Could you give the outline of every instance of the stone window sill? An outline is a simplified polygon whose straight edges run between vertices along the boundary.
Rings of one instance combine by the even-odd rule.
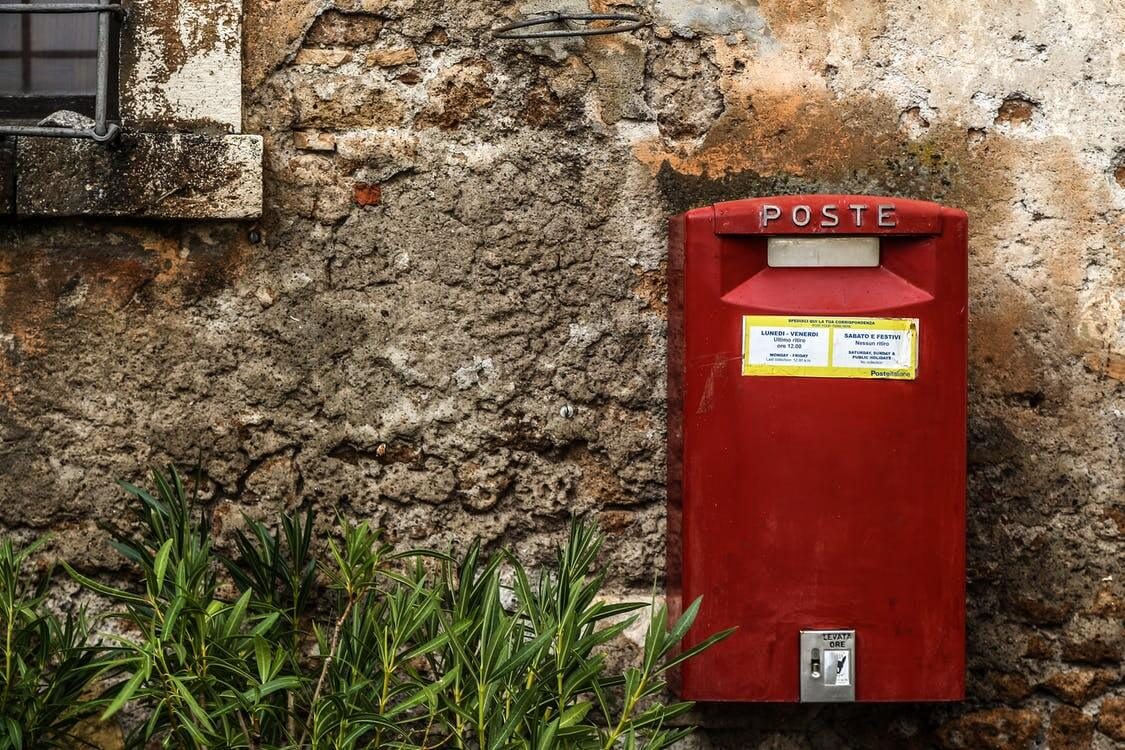
[[[250,219],[262,215],[262,138],[257,135],[223,135],[125,132],[112,146],[86,140],[21,136],[0,139],[0,213],[19,216],[122,216],[171,219]]]

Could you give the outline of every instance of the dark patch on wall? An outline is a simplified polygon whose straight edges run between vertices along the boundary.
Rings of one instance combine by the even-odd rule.
[[[0,228],[0,333],[12,334],[19,365],[48,350],[54,337],[71,335],[73,327],[107,315],[146,316],[155,305],[174,306],[210,297],[226,287],[238,276],[247,246],[242,224],[172,225],[144,225],[113,228],[82,221],[28,220]]]
[[[208,223],[186,225],[179,239],[180,251],[177,255],[178,265],[173,259],[164,259],[161,270],[170,286],[174,288],[182,301],[193,303],[213,297],[231,286],[241,275],[249,256],[251,242],[244,224],[231,222]]]
[[[745,171],[713,177],[705,173],[701,175],[683,174],[675,171],[666,160],[657,173],[657,183],[670,214],[674,214],[724,201],[763,196],[831,192],[813,180],[789,175],[762,175],[752,171]]]
[[[945,165],[940,159],[927,166],[915,157],[887,158],[882,165],[883,171],[876,175],[865,169],[856,169],[844,175],[821,178],[802,175],[780,174],[763,175],[753,171],[740,171],[719,176],[683,174],[675,171],[666,160],[657,172],[657,182],[670,213],[674,214],[716,202],[762,196],[829,193],[887,195],[940,202],[949,194],[952,183]]]
[[[807,193],[841,193],[891,195],[952,204],[968,210],[1006,198],[1014,188],[1005,167],[1014,157],[1002,137],[975,143],[968,131],[946,125],[932,125],[920,139],[910,139],[900,124],[902,112],[885,100],[834,102],[790,97],[764,101],[750,109],[728,109],[706,134],[699,146],[686,151],[668,150],[661,146],[643,149],[640,158],[652,164],[663,199],[670,214],[724,200],[761,196]],[[974,211],[975,230],[982,219],[991,224],[991,212]],[[982,165],[974,170],[965,169],[966,164]]]
[[[0,297],[0,328],[11,333],[22,333],[24,351],[39,349],[40,342],[30,332],[40,333],[65,310],[60,301],[79,284],[85,284],[92,296],[122,304],[159,271],[155,259],[136,238],[114,233],[90,232],[85,237],[69,236],[63,239],[57,227],[47,226],[39,241],[26,242],[26,238],[36,236],[38,227],[33,223],[10,227],[3,234],[4,247],[0,248],[0,267],[9,270],[2,284],[3,293]]]

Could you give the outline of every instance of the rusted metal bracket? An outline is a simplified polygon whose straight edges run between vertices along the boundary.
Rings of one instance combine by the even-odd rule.
[[[648,22],[640,16],[629,14],[605,13],[572,13],[552,11],[542,13],[495,28],[491,33],[493,38],[507,40],[530,39],[548,39],[593,36],[631,32],[644,27]],[[610,22],[609,26],[590,26],[591,22]],[[553,25],[564,28],[540,29],[536,28]],[[574,21],[584,25],[576,28],[570,25]]]
[[[120,125],[107,122],[110,49],[110,15],[115,14],[125,17],[126,12],[123,6],[110,0],[101,0],[97,2],[35,5],[27,3],[14,4],[0,4],[0,14],[11,13],[98,13],[98,44],[94,125],[89,128],[26,126],[0,124],[0,135],[15,135],[53,137],[88,138],[103,143],[114,140],[120,133]]]

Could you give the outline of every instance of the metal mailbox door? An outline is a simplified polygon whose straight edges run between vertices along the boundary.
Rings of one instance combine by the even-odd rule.
[[[963,699],[965,659],[965,503],[967,347],[967,217],[964,212],[925,202],[872,196],[819,195],[750,199],[690,211],[671,220],[669,265],[668,594],[673,611],[701,595],[704,603],[687,645],[719,629],[737,625],[737,634],[684,665],[678,679],[683,698],[715,701],[935,701]]]

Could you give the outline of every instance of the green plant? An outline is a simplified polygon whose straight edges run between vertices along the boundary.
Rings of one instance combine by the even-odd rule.
[[[140,572],[136,587],[111,587],[68,568],[71,577],[117,605],[115,645],[93,653],[81,628],[69,635],[72,650],[94,660],[92,676],[117,674],[107,695],[86,701],[69,692],[77,715],[96,709],[107,719],[127,708],[138,722],[126,739],[131,748],[286,750],[358,750],[370,748],[493,750],[611,750],[618,748],[666,748],[690,731],[676,723],[691,704],[664,701],[666,672],[730,633],[715,634],[690,649],[675,651],[698,613],[698,601],[674,624],[662,605],[649,609],[646,639],[635,664],[618,673],[610,669],[606,649],[642,616],[643,603],[607,603],[602,595],[607,573],[596,564],[604,540],[594,526],[575,521],[548,571],[532,572],[511,552],[486,553],[478,541],[458,557],[425,551],[395,552],[370,525],[341,522],[339,532],[319,561],[313,548],[314,515],[281,515],[276,530],[247,518],[245,532],[234,534],[233,555],[221,556],[213,549],[208,517],[178,472],[153,473],[154,492],[123,484],[140,503],[143,522],[137,537],[116,537],[114,545]]]
[[[144,580],[140,592],[107,586],[67,568],[75,579],[123,608],[117,616],[137,637],[119,637],[113,665],[128,674],[102,716],[108,718],[130,702],[140,702],[148,718],[129,735],[128,745],[141,748],[155,738],[168,748],[250,748],[260,725],[273,723],[286,709],[269,698],[276,692],[300,686],[297,676],[281,674],[273,655],[289,651],[285,646],[273,647],[271,636],[282,615],[275,606],[251,607],[252,589],[230,602],[218,597],[220,564],[212,549],[207,518],[203,512],[193,521],[194,498],[190,498],[178,473],[172,469],[168,477],[154,472],[155,495],[129,484],[124,487],[144,504],[144,534],[138,539],[117,538],[115,548],[138,567]]]
[[[46,609],[50,571],[37,576],[29,572],[30,558],[44,545],[45,539],[20,549],[7,539],[0,541],[0,750],[27,750],[72,747],[79,741],[73,730],[82,720],[96,711],[101,703],[91,694],[97,681],[108,668],[107,662],[88,642],[88,628],[84,612],[60,618]]]
[[[250,533],[235,532],[236,558],[220,557],[222,563],[243,595],[252,591],[251,604],[255,611],[268,615],[276,611],[279,616],[270,632],[255,639],[255,665],[263,682],[266,677],[296,677],[299,687],[303,676],[299,663],[293,656],[304,653],[316,588],[317,564],[312,551],[313,514],[310,510],[304,517],[282,514],[279,531],[271,532],[266,525],[251,519],[245,519]],[[298,691],[293,687],[276,691],[263,699],[273,705],[275,721],[260,719],[255,723],[263,746],[282,746],[288,737],[296,736]]]

